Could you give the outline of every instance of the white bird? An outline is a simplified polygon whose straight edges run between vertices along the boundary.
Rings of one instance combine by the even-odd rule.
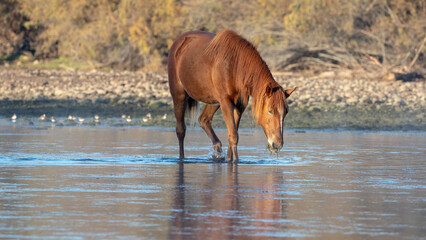
[[[148,120],[148,118],[144,117],[142,119],[143,122],[147,122]]]
[[[146,116],[148,119],[152,119],[152,117],[151,113],[147,113]]]
[[[18,116],[14,113],[11,118],[12,121],[16,121],[17,117]]]
[[[78,117],[79,124],[80,123],[82,123],[86,120],[84,118],[80,117]]]
[[[124,118],[128,117],[124,114],[122,114],[121,117],[122,119],[126,119]]]
[[[95,122],[99,122],[99,117],[96,113],[94,116]]]
[[[56,122],[56,120],[52,115],[51,120],[51,122],[54,123]]]
[[[46,114],[42,114],[39,118],[39,120],[44,121],[46,117]]]
[[[131,122],[132,120],[130,116],[127,116],[126,120],[127,122]]]
[[[162,117],[163,120],[166,120],[167,118],[167,113],[165,113]]]
[[[68,120],[71,120],[69,121],[73,120],[73,116],[71,115],[69,115],[68,118]]]

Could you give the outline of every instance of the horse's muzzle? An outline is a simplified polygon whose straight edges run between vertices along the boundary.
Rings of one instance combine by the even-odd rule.
[[[267,149],[272,153],[274,153],[279,152],[282,147],[283,146],[276,143],[277,142],[272,142],[272,144],[270,143],[268,143]]]

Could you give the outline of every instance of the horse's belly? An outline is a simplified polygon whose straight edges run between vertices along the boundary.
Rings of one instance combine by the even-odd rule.
[[[198,100],[196,101],[200,101],[204,103],[214,105],[218,105],[219,103],[216,99],[207,97],[198,98],[190,96],[193,97],[191,98]]]
[[[194,80],[189,84],[187,84],[183,83],[185,90],[190,97],[198,101],[200,101],[209,104],[218,104],[219,102],[217,98],[215,97],[214,90],[213,86],[208,86],[211,84],[201,83],[196,83],[201,80]]]

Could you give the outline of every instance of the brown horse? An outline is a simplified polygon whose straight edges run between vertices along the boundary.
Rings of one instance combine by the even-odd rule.
[[[184,158],[184,140],[186,129],[184,118],[186,109],[194,111],[199,101],[207,103],[198,119],[200,124],[212,141],[214,150],[222,153],[222,144],[213,130],[211,124],[213,116],[220,106],[228,131],[229,144],[226,161],[238,162],[237,144],[238,140],[238,129],[241,116],[248,104],[249,97],[253,97],[252,115],[262,127],[268,140],[268,149],[272,152],[278,152],[283,146],[283,129],[284,119],[288,111],[286,100],[296,88],[284,90],[273,78],[268,67],[252,44],[231,30],[223,30],[216,35],[206,32],[196,31],[184,33],[175,41],[171,47],[168,59],[168,70],[170,91],[173,99],[176,122],[176,131],[179,142],[180,152],[180,158]]]

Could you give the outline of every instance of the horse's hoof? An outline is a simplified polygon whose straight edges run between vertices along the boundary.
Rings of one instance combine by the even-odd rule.
[[[222,153],[222,148],[221,143],[216,143],[218,144],[214,144],[213,147],[214,150],[219,153]]]

